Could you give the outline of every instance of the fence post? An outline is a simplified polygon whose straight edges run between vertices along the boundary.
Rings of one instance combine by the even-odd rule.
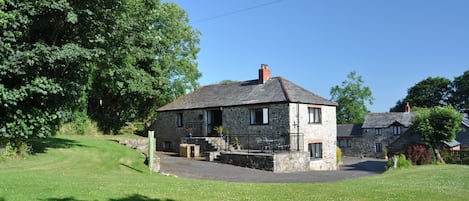
[[[148,148],[149,146],[148,155],[148,162],[150,173],[151,176],[152,172],[154,164],[154,160],[155,144],[154,131],[149,131],[148,134]]]

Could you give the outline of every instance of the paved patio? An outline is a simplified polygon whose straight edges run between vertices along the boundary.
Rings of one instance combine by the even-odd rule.
[[[346,157],[343,159],[343,163],[338,171],[315,171],[292,173],[276,173],[254,169],[235,166],[226,164],[189,159],[180,157],[173,153],[161,152],[156,153],[160,158],[161,173],[174,175],[178,177],[211,180],[218,180],[232,182],[276,183],[298,183],[327,182],[336,181],[374,175],[380,174],[385,171],[385,165],[386,161],[382,159],[368,158],[362,159],[358,158]]]

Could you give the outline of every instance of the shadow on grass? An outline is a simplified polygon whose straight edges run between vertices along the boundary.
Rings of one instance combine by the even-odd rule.
[[[386,166],[386,161],[364,161],[362,162],[361,162],[349,165],[345,165],[342,169],[347,171],[364,171],[377,173],[381,173],[386,171],[385,164]]]
[[[109,199],[109,201],[175,201],[172,199],[156,199],[150,198],[146,196],[138,194],[135,194],[127,197],[114,199]],[[73,197],[68,197],[64,198],[53,198],[41,199],[41,201],[86,201],[84,200],[80,200]],[[0,197],[0,201],[5,201],[5,199],[1,198]]]
[[[84,200],[79,200],[72,197],[69,197],[65,198],[52,198],[44,199],[41,201],[86,201]]]
[[[123,198],[113,199],[109,199],[109,201],[175,201],[172,199],[156,199],[150,198],[146,196],[138,194],[136,194]]]
[[[125,164],[121,163],[119,164],[121,165],[135,171],[141,173],[142,173],[144,172],[140,170]]]
[[[83,145],[74,140],[58,138],[54,137],[47,137],[49,138],[45,138],[35,139],[31,141],[32,149],[32,154],[45,153],[47,149],[54,148],[52,149],[63,148],[81,147],[85,145]]]

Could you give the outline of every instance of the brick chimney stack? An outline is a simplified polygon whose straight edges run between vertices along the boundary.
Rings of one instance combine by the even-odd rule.
[[[408,101],[405,107],[405,112],[408,113],[412,110],[411,109],[409,102],[408,104]]]
[[[261,68],[259,70],[259,77],[258,81],[260,85],[261,84],[265,83],[269,78],[270,80],[271,74],[271,73],[270,69],[269,69],[267,64],[261,64]]]

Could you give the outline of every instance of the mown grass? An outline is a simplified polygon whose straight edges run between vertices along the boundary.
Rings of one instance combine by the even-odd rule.
[[[64,201],[91,200],[123,201],[127,200],[142,201],[177,200],[469,200],[469,166],[449,165],[432,165],[389,171],[381,175],[328,183],[269,184],[249,183],[235,183],[214,181],[187,179],[164,176],[157,173],[150,175],[147,168],[143,163],[144,158],[142,154],[101,137],[83,136],[63,136],[48,139],[36,146],[37,154],[24,159],[8,159],[0,162],[0,201],[35,200],[60,200]]]

